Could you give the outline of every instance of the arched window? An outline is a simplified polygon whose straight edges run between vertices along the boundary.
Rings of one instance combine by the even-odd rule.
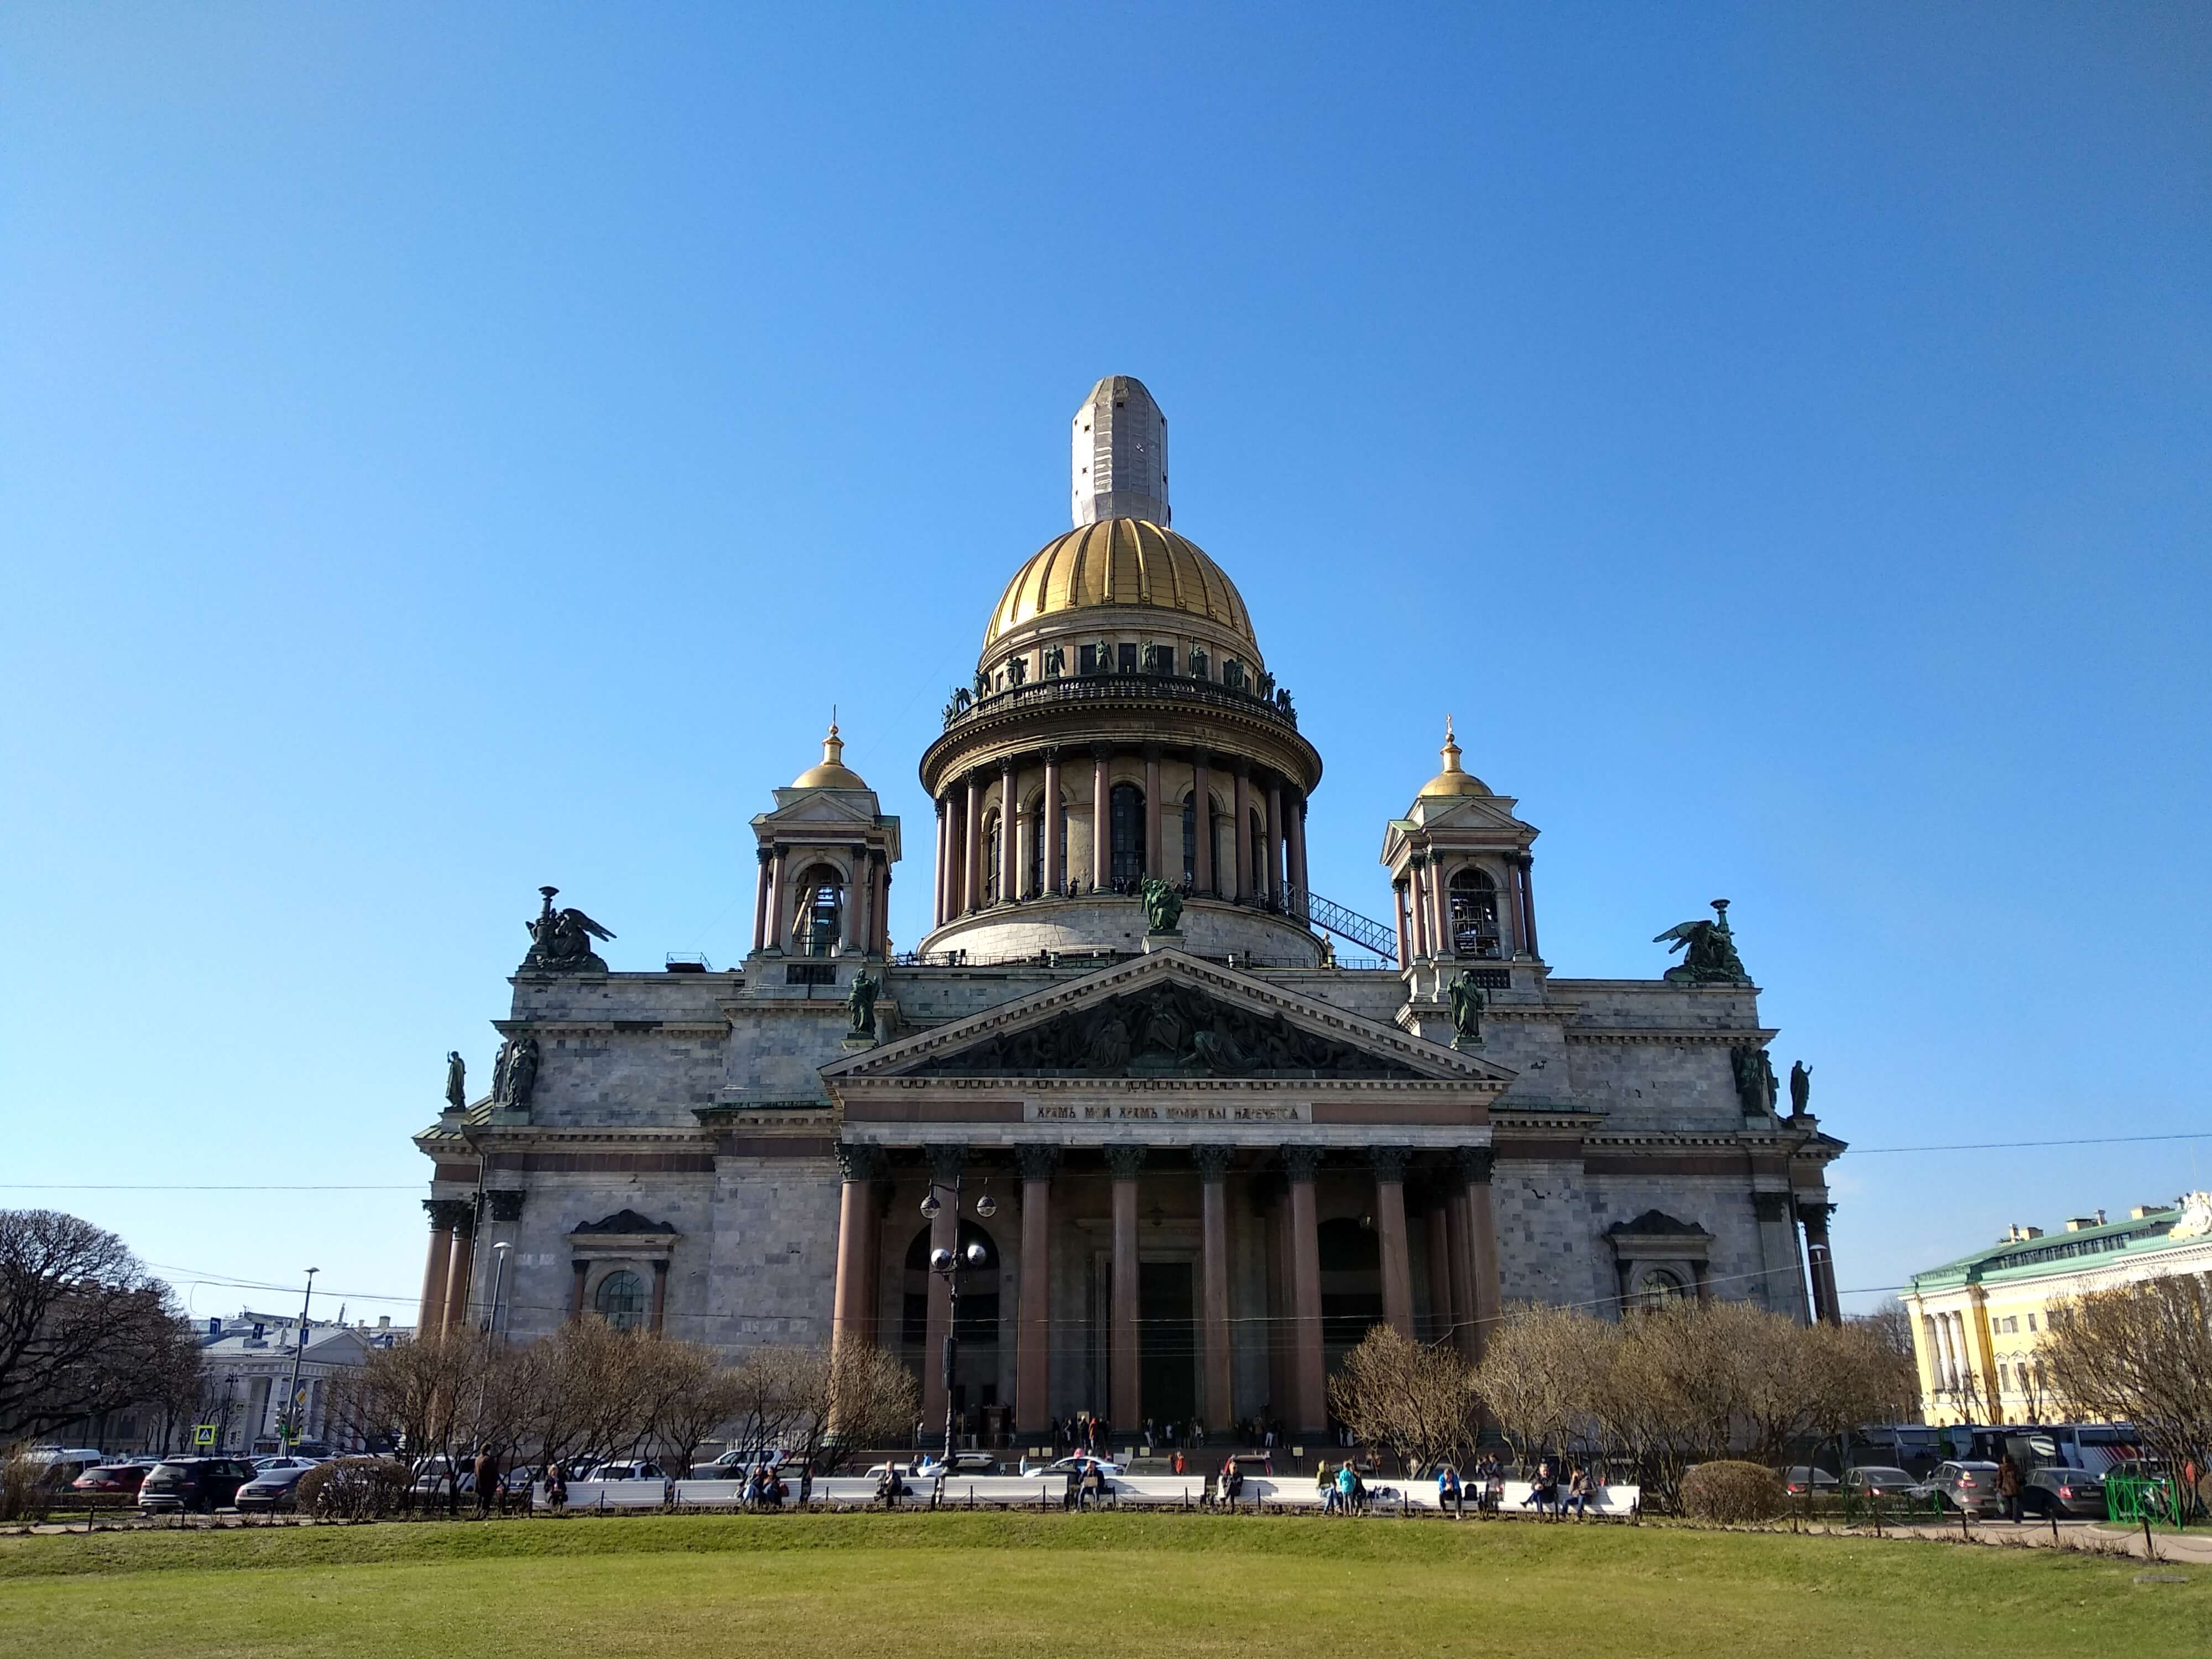
[[[1686,1288],[1681,1276],[1667,1268],[1650,1268],[1641,1277],[1635,1299],[1635,1305],[1640,1311],[1655,1311],[1685,1297]]]
[[[1109,794],[1110,878],[1116,890],[1133,886],[1145,876],[1145,804],[1142,791],[1133,784],[1115,784]]]
[[[799,955],[824,956],[830,954],[839,939],[843,878],[836,869],[824,864],[811,866],[799,879],[793,928],[795,948]]]
[[[1033,895],[1044,893],[1045,801],[1041,794],[1030,816],[1028,891]],[[1067,868],[1067,836],[1068,815],[1064,805],[1060,818],[1058,866],[1065,882]]]
[[[620,1330],[629,1330],[642,1325],[646,1317],[646,1293],[639,1274],[627,1270],[618,1270],[607,1275],[600,1283],[594,1295],[594,1309],[608,1325]]]
[[[1450,878],[1449,894],[1454,952],[1461,956],[1496,958],[1502,954],[1497,886],[1490,875],[1478,868],[1463,868]]]
[[[1002,834],[1005,818],[1003,813],[990,817],[987,824],[984,883],[985,903],[997,903],[1001,898],[1000,884]]]
[[[1182,881],[1187,886],[1195,884],[1195,854],[1197,847],[1197,811],[1194,793],[1187,792],[1182,800],[1181,821],[1182,831]]]

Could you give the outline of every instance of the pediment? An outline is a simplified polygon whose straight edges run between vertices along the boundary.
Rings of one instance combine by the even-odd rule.
[[[1246,1079],[1264,1080],[1447,1081],[1501,1088],[1514,1074],[1493,1064],[1322,1003],[1291,995],[1272,983],[1171,951],[1152,955],[823,1067],[824,1079],[838,1081],[885,1078]]]
[[[819,790],[796,791],[777,790],[778,807],[751,820],[755,826],[771,825],[784,827],[797,824],[872,827],[878,820],[874,796],[856,792]],[[787,794],[797,797],[788,801],[781,799]]]

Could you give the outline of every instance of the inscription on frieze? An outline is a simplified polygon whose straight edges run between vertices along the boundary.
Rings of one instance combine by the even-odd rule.
[[[1024,1103],[1024,1121],[1062,1124],[1134,1124],[1200,1126],[1249,1123],[1311,1123],[1313,1112],[1310,1103],[1067,1103],[1030,1101]]]

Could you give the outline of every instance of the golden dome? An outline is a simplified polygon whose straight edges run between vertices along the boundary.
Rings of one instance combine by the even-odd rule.
[[[833,721],[824,739],[822,762],[799,775],[791,787],[794,788],[832,788],[864,791],[869,787],[860,776],[842,763],[842,744],[836,724]]]
[[[1245,604],[1227,575],[1205,552],[1187,538],[1146,520],[1109,519],[1077,528],[1051,541],[1025,562],[1011,580],[992,616],[983,642],[987,655],[1002,636],[1041,617],[1090,607],[1153,607],[1203,618],[1237,635],[1259,653]]]
[[[1493,793],[1481,780],[1462,769],[1460,763],[1462,751],[1454,737],[1451,717],[1448,716],[1446,738],[1440,752],[1444,763],[1442,770],[1422,787],[1419,793],[1421,798],[1442,796],[1487,796]]]

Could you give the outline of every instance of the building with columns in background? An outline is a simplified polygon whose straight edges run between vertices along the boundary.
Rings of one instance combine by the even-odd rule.
[[[1094,386],[1072,422],[1073,526],[1020,564],[987,618],[980,656],[919,765],[934,809],[929,933],[902,951],[887,923],[902,826],[845,759],[840,732],[753,823],[757,866],[752,949],[740,969],[611,972],[593,950],[596,924],[547,900],[499,1029],[505,1040],[490,1094],[454,1104],[416,1140],[433,1163],[422,1325],[493,1324],[519,1339],[594,1316],[740,1351],[761,1344],[864,1338],[905,1355],[922,1377],[928,1421],[949,1403],[940,1357],[956,1335],[950,1402],[974,1433],[1027,1435],[1079,1410],[1127,1428],[1150,1420],[1323,1427],[1328,1372],[1374,1323],[1479,1354],[1486,1330],[1515,1300],[1626,1311],[1676,1297],[1746,1298],[1800,1318],[1837,1317],[1824,1170],[1842,1151],[1798,1097],[1783,1111],[1757,1004],[1725,915],[1672,930],[1685,963],[1653,980],[1561,979],[1539,951],[1530,824],[1468,770],[1448,727],[1438,770],[1382,829],[1379,920],[1307,888],[1306,805],[1323,772],[1228,574],[1170,525],[1165,418],[1140,382],[1116,375]],[[957,1302],[930,1261],[939,1249],[963,1259]]]

